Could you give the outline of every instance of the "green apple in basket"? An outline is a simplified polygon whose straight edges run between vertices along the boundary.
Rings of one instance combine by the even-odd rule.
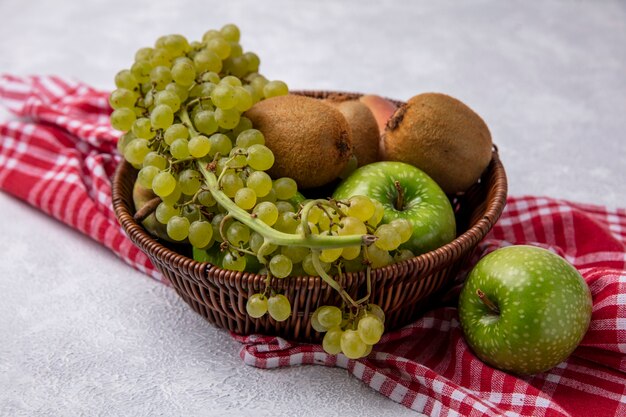
[[[518,374],[534,374],[548,370],[568,357],[581,341],[589,326],[592,308],[592,298],[588,286],[577,270],[563,258],[545,249],[529,246],[511,246],[497,250],[481,259],[471,272],[460,295],[459,304],[460,320],[467,342],[480,359],[500,369]]]

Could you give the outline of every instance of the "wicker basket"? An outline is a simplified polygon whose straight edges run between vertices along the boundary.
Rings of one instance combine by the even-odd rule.
[[[216,326],[241,334],[259,333],[282,336],[292,340],[319,341],[322,336],[310,327],[310,316],[320,305],[339,305],[339,295],[318,277],[289,277],[285,279],[273,279],[272,286],[290,299],[293,313],[285,322],[276,322],[267,315],[259,319],[250,319],[245,310],[247,299],[264,288],[265,276],[221,269],[209,263],[201,263],[175,251],[176,248],[151,236],[133,218],[134,208],[132,192],[137,172],[130,164],[123,162],[117,169],[113,184],[113,204],[118,220],[132,241],[145,252],[154,264],[169,280],[177,292],[194,310]],[[457,238],[448,244],[430,252],[400,263],[373,270],[371,274],[371,301],[381,306],[386,313],[385,330],[395,329],[411,322],[431,303],[436,300],[440,290],[449,284],[469,259],[477,245],[486,235],[498,219],[505,205],[507,190],[507,181],[503,166],[494,149],[492,161],[480,180],[465,193],[451,198],[457,221]],[[352,297],[363,296],[366,286],[365,273],[348,273],[343,276],[342,285]],[[299,93],[321,98],[333,93],[307,91]],[[349,98],[359,94],[347,94]]]

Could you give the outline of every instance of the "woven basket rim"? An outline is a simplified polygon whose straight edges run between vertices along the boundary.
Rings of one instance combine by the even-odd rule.
[[[403,261],[372,270],[375,275],[385,275],[398,276],[397,271],[412,266],[426,272],[436,270],[450,264],[483,239],[499,218],[506,204],[508,186],[505,170],[499,158],[497,147],[494,146],[490,168],[495,170],[491,177],[496,181],[493,185],[494,192],[486,203],[484,215],[472,224],[452,241],[436,249]],[[226,270],[210,263],[197,261],[167,247],[145,230],[142,225],[136,222],[131,211],[124,203],[126,197],[121,190],[126,175],[136,169],[123,159],[116,169],[112,186],[112,202],[117,219],[131,240],[145,252],[178,268],[189,271],[202,271],[203,280],[214,280],[212,272],[222,272],[220,281],[227,280],[234,286],[239,287],[242,281],[265,280],[265,276],[254,273]],[[363,94],[358,93],[331,91],[302,90],[293,93],[317,97],[324,97],[330,94],[340,94],[349,97],[358,97]],[[289,280],[306,280],[299,285],[315,285],[319,282],[325,284],[318,276],[288,276]],[[350,276],[358,275],[365,280],[365,272],[344,274]],[[397,104],[403,104],[403,102],[396,100],[390,100]]]

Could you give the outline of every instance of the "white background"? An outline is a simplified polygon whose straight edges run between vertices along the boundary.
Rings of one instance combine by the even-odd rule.
[[[0,72],[16,74],[54,74],[77,79],[110,90],[114,73],[130,65],[135,49],[151,44],[159,35],[178,32],[196,40],[205,31],[233,21],[241,27],[243,47],[260,54],[264,75],[286,81],[292,89],[330,89],[367,92],[403,99],[424,91],[440,91],[456,96],[476,110],[487,121],[507,169],[511,195],[535,194],[626,208],[626,2],[517,2],[298,1],[82,1],[0,0]],[[376,393],[342,370],[309,366],[267,371],[246,367],[238,357],[239,345],[224,332],[211,327],[187,308],[172,291],[133,270],[97,244],[9,196],[0,195],[0,416],[86,416],[197,415],[399,416],[416,414]],[[0,119],[10,117],[0,109]]]

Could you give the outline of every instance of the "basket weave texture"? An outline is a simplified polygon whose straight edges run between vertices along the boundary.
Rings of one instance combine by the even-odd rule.
[[[264,289],[266,276],[250,273],[225,270],[211,264],[199,262],[177,252],[145,231],[133,218],[134,208],[132,193],[138,171],[126,162],[122,162],[117,169],[113,182],[113,204],[117,218],[130,239],[146,254],[163,275],[167,277],[176,291],[191,308],[215,325],[239,334],[256,333],[281,336],[288,339],[308,342],[321,340],[322,335],[314,331],[310,324],[310,316],[320,305],[340,305],[340,296],[319,277],[300,276],[272,280],[271,286],[290,300],[293,314],[284,322],[276,322],[267,315],[258,319],[248,317],[245,307],[248,298]],[[479,181],[463,194],[451,198],[457,221],[457,239],[435,250],[402,262],[371,271],[371,292],[370,301],[382,307],[386,314],[385,325],[386,331],[398,328],[415,320],[424,309],[436,302],[439,295],[467,263],[477,246],[496,222],[505,206],[507,191],[506,173],[495,149],[492,160]],[[362,297],[366,291],[366,274],[360,273],[344,273],[341,279],[334,277],[354,299]],[[321,99],[331,94],[341,94],[354,99],[359,94],[310,91],[299,93]]]

